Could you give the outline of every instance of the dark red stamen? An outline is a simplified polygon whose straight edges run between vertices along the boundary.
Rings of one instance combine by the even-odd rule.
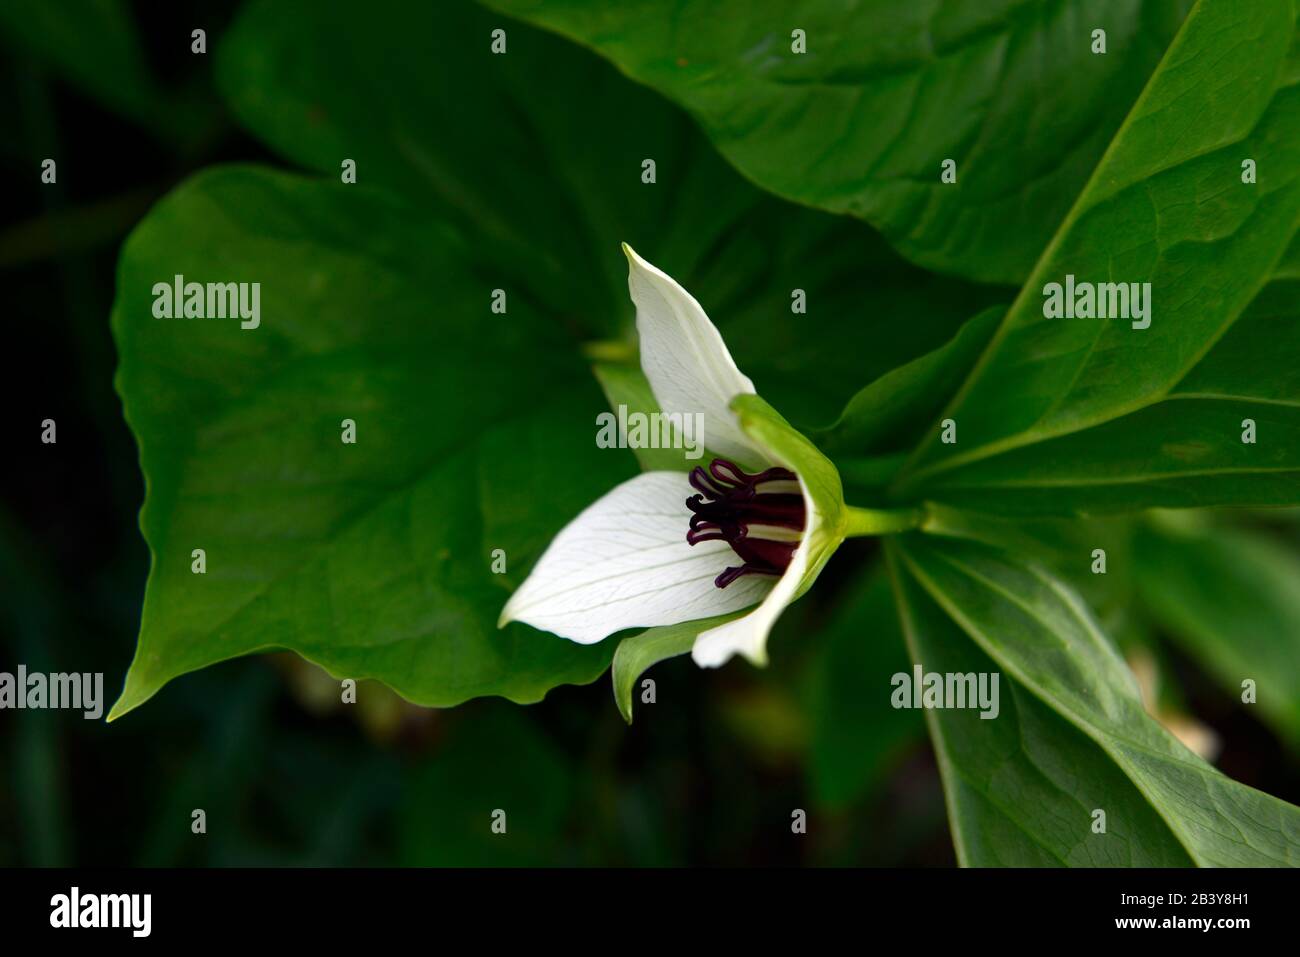
[[[742,560],[742,565],[727,567],[715,580],[716,587],[724,588],[745,574],[782,575],[789,564],[799,541],[784,541],[751,535],[751,526],[765,526],[801,531],[805,528],[805,509],[803,497],[799,492],[762,491],[763,483],[797,480],[793,472],[777,466],[752,475],[726,459],[714,459],[707,468],[697,467],[690,473],[689,482],[699,493],[685,502],[693,513],[686,539],[692,545],[705,541],[725,541]]]

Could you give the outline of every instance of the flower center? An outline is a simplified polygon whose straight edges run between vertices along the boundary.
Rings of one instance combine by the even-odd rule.
[[[713,540],[725,541],[742,560],[742,565],[728,567],[714,579],[716,587],[724,588],[745,574],[782,575],[801,539],[805,523],[804,500],[795,473],[775,466],[757,474],[749,474],[730,461],[721,458],[712,460],[707,470],[696,466],[688,480],[699,493],[687,499],[686,504],[693,513],[686,539],[690,545]]]

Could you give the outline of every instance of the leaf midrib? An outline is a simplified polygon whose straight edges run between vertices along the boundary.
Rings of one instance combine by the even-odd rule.
[[[999,654],[994,642],[950,601],[938,586],[903,549],[903,558],[910,570],[924,586],[926,590],[980,647],[1050,709],[1063,717],[1099,745],[1133,785],[1194,862],[1201,866],[1208,863],[1190,844],[1189,838],[1132,773],[1127,762],[1115,754],[1114,744],[1121,744],[1164,761],[1185,767],[1203,777],[1211,771],[1203,765],[1183,760],[1121,735],[1116,735],[1098,728],[1089,720],[1076,713],[1074,708],[1063,708],[1016,665],[1010,663]],[[985,584],[984,578],[941,551],[940,557],[960,573],[980,584]],[[1073,602],[1065,602],[1073,616],[1095,640],[1105,641],[1094,630],[1086,619],[1079,616]],[[1024,567],[1055,591],[1055,583],[1045,578],[1034,566]],[[1255,852],[1281,863],[1290,863],[1285,859],[1247,844]],[[1018,605],[1024,606],[1004,589],[996,588]],[[1041,623],[1037,615],[1032,616]]]
[[[1012,319],[1030,298],[1034,280],[1042,274],[1083,212],[1110,197],[1102,196],[1095,201],[1092,194],[1102,190],[1101,175],[1151,92],[1153,82],[1179,47],[1188,25],[1202,8],[1202,0],[1197,0],[1136,101],[1105,151],[1066,217],[1043,252],[1026,282],[961,387],[940,415],[938,422],[958,410],[1013,327]],[[1164,391],[1129,404],[1055,430],[1038,430],[1033,426],[1015,435],[979,446],[966,453],[947,457],[922,468],[918,465],[936,440],[937,430],[931,428],[904,465],[894,483],[896,490],[913,486],[924,477],[940,473],[1017,448],[1092,428],[1162,401],[1176,388],[1240,318],[1241,311],[1222,326],[1218,332],[1191,360]],[[1289,242],[1268,269],[1264,270],[1248,301],[1252,301],[1264,287],[1274,280],[1273,272],[1286,257]],[[1178,163],[1158,167],[1150,176],[1173,169],[1197,158],[1198,154],[1180,159]],[[1282,82],[1274,89],[1271,104],[1279,92],[1295,84]],[[1100,325],[1089,351],[1094,349],[1105,327]],[[1233,143],[1219,143],[1206,153],[1230,147]],[[1253,134],[1254,126],[1242,138]]]

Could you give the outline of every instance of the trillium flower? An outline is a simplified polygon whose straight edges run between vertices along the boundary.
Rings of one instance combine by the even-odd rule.
[[[691,656],[701,667],[715,667],[739,653],[758,665],[765,664],[767,635],[782,611],[810,587],[833,552],[857,523],[844,503],[839,475],[828,459],[756,394],[752,381],[738,370],[721,336],[697,301],[679,284],[624,245],[644,373],[662,413],[704,416],[704,439],[712,460],[690,472],[648,471],[621,484],[586,508],[557,535],[503,609],[500,625],[517,620],[585,645],[630,628],[702,622]]]

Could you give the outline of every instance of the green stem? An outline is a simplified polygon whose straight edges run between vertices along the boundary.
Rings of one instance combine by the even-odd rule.
[[[914,507],[894,509],[870,509],[845,505],[845,538],[877,536],[912,530],[920,527],[926,518],[924,508]]]

